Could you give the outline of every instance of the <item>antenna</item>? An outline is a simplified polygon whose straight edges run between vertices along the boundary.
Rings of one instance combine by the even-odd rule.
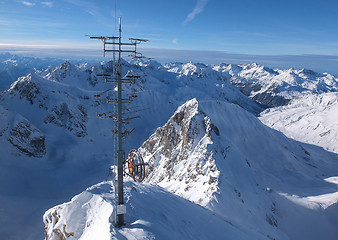
[[[124,161],[123,139],[130,135],[134,129],[124,130],[124,126],[134,119],[139,118],[139,116],[126,116],[126,115],[138,112],[137,109],[132,112],[127,108],[123,108],[123,105],[129,104],[137,97],[135,92],[129,95],[123,94],[123,84],[132,84],[141,77],[136,75],[133,71],[129,71],[126,75],[122,77],[122,66],[121,59],[123,54],[135,58],[141,58],[143,57],[141,53],[137,52],[137,45],[149,40],[134,38],[129,38],[129,42],[122,42],[122,37],[121,18],[119,18],[119,32],[118,36],[91,36],[90,39],[100,39],[103,43],[103,54],[105,57],[107,53],[113,53],[114,65],[112,73],[104,73],[97,75],[104,79],[106,83],[114,84],[115,86],[94,96],[101,98],[106,95],[103,99],[108,103],[114,103],[114,112],[98,114],[98,117],[102,119],[112,119],[116,126],[111,132],[114,138],[114,149],[117,149],[117,184],[115,192],[117,192],[117,197],[116,206],[112,215],[114,225],[120,227],[124,225],[124,215],[126,212],[126,207],[124,203],[123,182],[124,168],[125,163],[129,171],[127,174],[131,176],[135,181],[139,182],[143,180],[145,176],[145,165],[146,165],[137,150],[133,150],[128,154],[128,159]],[[115,61],[115,54],[118,54],[118,59],[117,64]],[[115,90],[117,87],[117,97]],[[111,96],[110,91],[114,91]]]
[[[117,0],[115,0],[115,30],[117,30],[117,19],[116,21],[117,17],[117,13],[116,15],[117,9]]]

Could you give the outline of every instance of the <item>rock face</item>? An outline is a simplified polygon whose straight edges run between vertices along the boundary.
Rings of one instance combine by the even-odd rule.
[[[199,106],[196,99],[192,99],[180,107],[165,125],[157,130],[149,139],[142,144],[140,151],[149,165],[149,172],[146,181],[151,183],[155,183],[160,185],[169,182],[174,182],[181,187],[169,189],[174,193],[181,195],[190,195],[189,200],[195,201],[202,205],[206,205],[209,201],[212,195],[217,189],[217,184],[219,173],[214,161],[213,152],[208,146],[213,143],[212,136],[220,135],[217,127],[212,124],[209,118],[198,110]],[[196,186],[196,182],[201,183]]]
[[[10,130],[8,140],[15,147],[25,154],[29,156],[41,158],[46,154],[45,137],[39,130],[26,120],[16,121],[14,127]]]
[[[62,80],[68,77],[76,76],[77,72],[77,68],[74,65],[67,61],[65,61],[65,62],[56,67],[49,70],[49,74],[47,76],[48,79],[52,79],[59,82],[62,82]]]
[[[64,127],[74,134],[75,136],[79,137],[83,137],[87,135],[87,130],[86,125],[87,119],[88,121],[87,111],[82,105],[78,105],[77,108],[71,109],[69,107],[66,103],[61,103],[60,105],[56,106],[52,109],[52,113],[51,113],[45,118],[44,122],[45,124],[49,124],[51,123],[59,127]]]
[[[274,84],[263,91],[260,92],[261,88],[262,90],[262,86],[260,83],[252,82],[248,82],[240,83],[242,82],[238,83],[234,83],[237,88],[243,93],[248,96],[249,96],[255,101],[259,103],[263,106],[266,107],[270,107],[283,106],[288,104],[291,100],[277,94],[279,93],[278,89]]]
[[[41,92],[36,82],[32,81],[32,74],[28,74],[27,76],[19,78],[19,79],[12,84],[10,90],[11,90],[11,94],[18,93],[18,94],[21,100],[22,99],[24,98],[32,104],[34,104],[34,100]]]
[[[26,119],[19,114],[13,115],[6,109],[0,106],[0,115],[1,119],[0,128],[0,137],[4,138],[16,148],[18,153],[22,153],[28,156],[40,158],[44,157],[46,153],[45,138],[44,134],[36,127]],[[13,118],[12,122],[8,121]]]

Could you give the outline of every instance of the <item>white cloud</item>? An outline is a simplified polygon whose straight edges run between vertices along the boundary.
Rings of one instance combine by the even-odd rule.
[[[27,6],[34,6],[35,4],[36,3],[26,1],[22,1],[21,3]]]
[[[208,0],[197,0],[197,2],[194,8],[187,16],[183,23],[184,25],[188,23],[193,20],[196,16],[198,14],[202,12],[203,12],[204,9],[208,2]]]
[[[41,4],[46,6],[50,8],[54,7],[53,6],[53,2],[48,2],[50,1],[47,2],[46,0],[45,2],[41,2]]]

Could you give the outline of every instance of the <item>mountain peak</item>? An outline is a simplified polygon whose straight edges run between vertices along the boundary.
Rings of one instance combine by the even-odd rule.
[[[165,125],[157,130],[140,148],[140,152],[144,154],[144,158],[149,164],[150,170],[146,182],[154,183],[165,186],[170,182],[169,190],[179,195],[189,196],[188,199],[202,205],[207,205],[213,194],[217,189],[217,181],[219,174],[213,158],[213,152],[208,147],[213,141],[211,132],[214,131],[216,135],[219,134],[217,127],[212,124],[210,120],[199,107],[199,102],[195,99],[191,99],[177,109],[177,110]]]
[[[314,76],[319,74],[314,71],[309,69],[302,68],[304,69],[302,69],[298,71],[297,70],[298,74],[310,75]]]
[[[59,65],[59,68],[63,70],[67,70],[72,68],[73,65],[67,60],[66,61]]]

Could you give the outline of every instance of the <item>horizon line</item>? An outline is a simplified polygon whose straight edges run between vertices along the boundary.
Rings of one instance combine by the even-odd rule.
[[[204,50],[182,49],[165,48],[141,46],[139,48],[145,56],[155,60],[161,63],[178,62],[192,62],[216,65],[222,63],[238,64],[257,63],[272,68],[279,68],[283,69],[296,68],[300,69],[305,68],[324,73],[325,72],[338,75],[338,55],[310,54],[273,54],[269,55],[265,54],[253,54],[235,53],[219,50]],[[29,45],[25,44],[6,44],[0,43],[0,52],[35,57],[39,58],[48,57],[66,59],[92,59],[97,58],[104,59],[102,47],[98,44],[77,44],[75,49],[70,46],[58,46],[54,44],[33,44]]]

